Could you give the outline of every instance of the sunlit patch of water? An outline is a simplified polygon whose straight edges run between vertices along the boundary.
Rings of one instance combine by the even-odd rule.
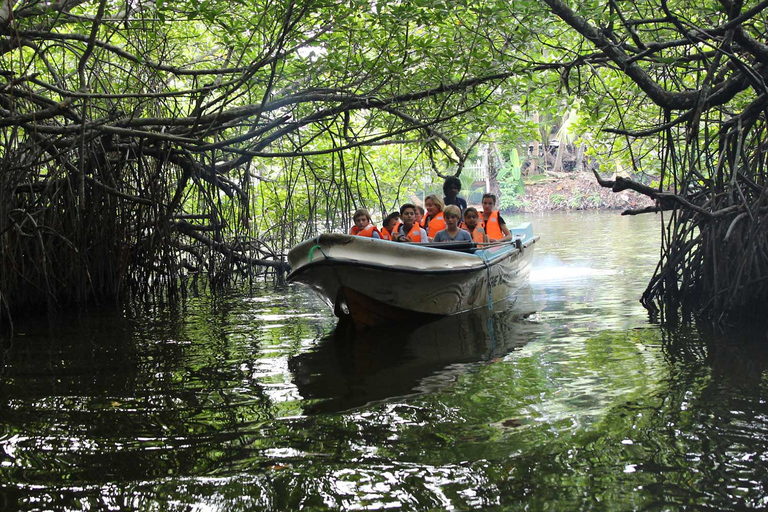
[[[619,271],[607,269],[597,269],[585,267],[563,266],[540,266],[531,270],[530,279],[531,285],[535,287],[542,284],[568,286],[570,281],[575,281],[599,277],[612,276],[617,275]]]

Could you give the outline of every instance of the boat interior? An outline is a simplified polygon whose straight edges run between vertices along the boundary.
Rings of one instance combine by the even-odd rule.
[[[482,250],[491,246],[499,245],[502,243],[480,244],[474,242],[462,241],[460,242],[433,242],[421,244],[421,246],[435,248],[443,250],[453,251],[473,254],[478,250]],[[533,239],[533,231],[531,222],[526,222],[514,227],[510,231],[513,237],[514,244],[519,248],[529,240]]]

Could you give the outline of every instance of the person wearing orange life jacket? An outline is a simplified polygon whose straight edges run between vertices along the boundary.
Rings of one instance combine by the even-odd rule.
[[[426,215],[424,219],[424,227],[427,231],[429,241],[433,240],[435,235],[440,231],[446,228],[443,213],[444,206],[442,200],[437,195],[433,194],[425,197],[425,203]]]
[[[446,228],[438,232],[434,238],[433,242],[472,242],[472,236],[467,230],[459,228],[458,224],[461,217],[461,211],[459,207],[455,205],[447,205],[443,213],[446,224]]]
[[[392,212],[385,218],[382,224],[381,235],[383,240],[393,240],[396,235],[398,230],[401,223],[399,220],[400,214],[399,212]]]
[[[414,204],[406,203],[401,206],[400,211],[400,215],[402,222],[395,240],[400,242],[423,243],[428,241],[426,230],[415,223],[416,209]]]
[[[473,207],[469,207],[465,209],[463,217],[464,218],[463,223],[464,228],[469,232],[472,238],[475,243],[486,243],[489,241],[484,229],[480,226],[478,224],[479,215],[477,209]]]
[[[416,218],[415,222],[421,227],[424,227],[423,223],[424,221],[425,211],[423,207],[419,205],[415,205],[416,214]]]
[[[371,221],[370,213],[364,209],[358,209],[353,216],[354,225],[350,231],[350,235],[360,236],[380,239],[381,235],[378,229]]]
[[[389,230],[392,235],[394,240],[395,235],[399,232],[400,228],[402,225],[401,216],[399,211],[396,211],[391,214],[394,217],[395,221],[393,227]]]
[[[485,193],[482,198],[483,214],[482,226],[486,233],[490,242],[494,242],[507,241],[512,239],[512,235],[506,225],[498,210],[494,210],[496,202],[496,198],[495,194]]]

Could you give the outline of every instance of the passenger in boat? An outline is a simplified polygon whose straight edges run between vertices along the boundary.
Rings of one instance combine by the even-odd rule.
[[[402,223],[398,231],[398,235],[395,241],[404,242],[426,243],[428,240],[426,230],[415,223],[416,211],[416,206],[410,203],[406,203],[401,206],[400,211],[400,215]]]
[[[424,227],[423,224],[423,220],[425,213],[425,211],[423,207],[419,205],[415,205],[416,211],[416,222],[419,226]]]
[[[426,215],[424,219],[423,226],[427,231],[429,241],[433,240],[435,235],[446,227],[443,215],[443,211],[444,206],[441,199],[437,195],[433,194],[426,197],[425,201]]]
[[[477,209],[473,207],[469,207],[464,211],[463,220],[463,227],[469,232],[472,237],[472,240],[477,243],[487,243],[489,240],[483,228],[478,225],[479,215]]]
[[[455,205],[448,205],[443,212],[446,228],[435,234],[434,242],[451,242],[472,241],[472,237],[468,231],[459,228],[458,225],[461,214],[459,207]]]
[[[381,235],[382,239],[387,240],[393,240],[393,236],[396,235],[400,225],[402,224],[400,221],[400,212],[392,212],[385,218],[382,224]]]
[[[402,224],[401,216],[399,211],[396,211],[391,214],[395,216],[396,222],[392,230],[389,231],[393,234],[393,235],[399,231],[400,227],[403,223]]]
[[[369,212],[365,209],[358,209],[353,216],[353,220],[355,225],[351,228],[350,233],[352,235],[381,239],[381,235],[377,227],[372,222]]]
[[[500,215],[498,210],[494,210],[496,202],[496,198],[495,194],[485,193],[482,198],[483,214],[482,226],[486,233],[490,242],[508,241],[513,238],[503,219]]]
[[[443,185],[444,199],[444,204],[447,208],[448,205],[455,205],[459,207],[462,214],[467,207],[467,203],[466,200],[457,194],[461,191],[462,185],[460,179],[454,176],[447,177]]]

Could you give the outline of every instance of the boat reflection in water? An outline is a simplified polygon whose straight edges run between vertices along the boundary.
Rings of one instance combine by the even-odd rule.
[[[452,382],[473,363],[492,361],[527,343],[541,334],[542,324],[538,324],[530,286],[526,286],[513,297],[495,304],[492,310],[484,308],[456,315],[444,317],[425,324],[400,324],[359,331],[351,323],[340,323],[332,333],[320,340],[313,350],[294,357],[288,362],[294,382],[303,398],[307,414],[343,411],[376,402],[434,391]]]

